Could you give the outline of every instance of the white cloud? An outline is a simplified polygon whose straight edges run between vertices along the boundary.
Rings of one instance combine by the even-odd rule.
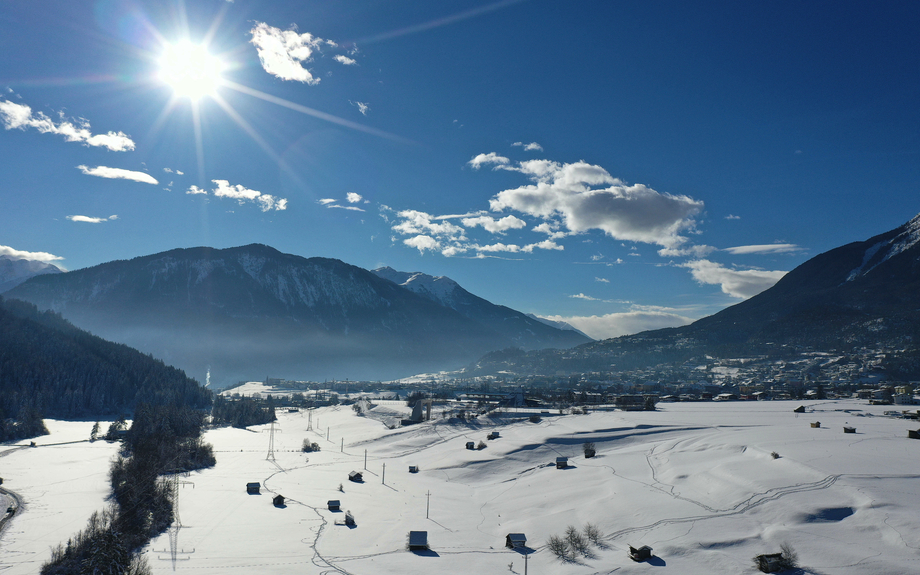
[[[470,160],[468,163],[473,169],[478,170],[484,165],[493,164],[500,166],[509,164],[510,160],[506,157],[501,156],[493,152],[486,154],[479,154]]]
[[[599,277],[595,277],[595,281],[603,283],[610,283],[610,279],[609,281],[608,279]]]
[[[363,198],[360,194],[353,192],[349,192],[346,194],[346,198],[349,203],[357,203],[363,200]]]
[[[738,246],[727,248],[723,250],[734,255],[753,254],[793,253],[805,250],[795,244],[781,243],[775,244]]]
[[[80,215],[69,215],[65,218],[75,222],[94,223],[98,223],[117,220],[118,219],[118,215],[112,215],[106,218],[98,217],[91,217]]]
[[[393,230],[404,235],[427,235],[440,236],[452,240],[466,240],[464,229],[447,221],[437,221],[436,217],[421,211],[413,210],[405,210],[397,213],[397,216],[403,220],[392,228]]]
[[[353,102],[351,100],[350,103],[355,106],[356,106],[361,114],[366,116],[368,111],[370,110],[369,106],[370,105],[364,102],[356,101]]]
[[[514,166],[500,164],[497,168],[524,173],[533,180],[534,184],[499,192],[489,203],[493,211],[513,210],[541,218],[559,217],[569,232],[576,233],[597,229],[616,239],[656,244],[669,248],[677,247],[687,240],[678,233],[693,226],[692,216],[702,209],[703,203],[688,197],[661,193],[641,184],[626,185],[599,166],[578,162],[571,164],[561,164],[546,160],[530,160]],[[593,186],[605,186],[597,190]]]
[[[65,258],[46,252],[32,252],[14,249],[12,247],[0,245],[0,256],[6,256],[12,259],[23,259],[47,262],[51,262],[63,260]]]
[[[324,205],[335,203],[337,202],[337,200],[329,198],[325,198],[317,200],[317,203]]]
[[[533,142],[526,144],[522,142],[516,142],[511,145],[517,147],[522,147],[526,151],[543,151],[543,147],[539,144],[537,142]]]
[[[103,166],[99,166],[91,168],[84,165],[77,166],[83,174],[110,179],[124,179],[144,183],[157,185],[158,181],[147,173]]]
[[[416,248],[422,253],[426,250],[439,250],[441,247],[439,242],[430,236],[426,235],[419,235],[403,240],[403,243],[408,246]]]
[[[679,313],[664,311],[635,309],[631,311],[589,316],[563,316],[559,315],[541,316],[546,319],[566,322],[595,339],[605,339],[638,333],[649,330],[687,325],[694,320]]]
[[[363,209],[355,206],[343,206],[335,204],[331,204],[326,206],[327,207],[331,209],[331,208],[335,208],[348,210],[355,211],[363,212],[367,211]]]
[[[507,216],[497,220],[489,216],[482,215],[482,216],[464,218],[460,221],[464,226],[469,227],[481,226],[488,231],[492,233],[502,233],[509,229],[520,229],[526,227],[526,223],[522,220],[512,215]]]
[[[257,204],[263,212],[274,210],[278,211],[285,210],[287,206],[287,199],[277,197],[246,188],[241,185],[231,185],[227,180],[212,180],[212,183],[216,184],[217,188],[213,190],[213,194],[218,197],[225,197],[237,200],[240,205],[247,201],[251,201]]]
[[[663,248],[658,251],[658,254],[663,257],[690,257],[701,258],[708,255],[717,249],[711,246],[705,245],[691,245],[693,246]]]
[[[322,40],[308,33],[298,34],[296,30],[282,30],[258,21],[251,31],[252,36],[251,43],[256,46],[260,61],[266,72],[284,80],[292,80],[314,85],[319,83],[320,79],[313,76],[309,70],[303,67],[303,63],[310,62],[314,50],[318,50]]]
[[[64,136],[67,141],[76,142],[81,142],[89,146],[106,148],[113,151],[129,151],[135,149],[135,144],[130,137],[122,132],[109,132],[105,134],[91,134],[90,125],[86,120],[79,120],[76,125],[73,121],[66,120],[56,123],[42,112],[33,113],[29,106],[0,99],[0,117],[6,130],[34,128],[43,133],[50,133]]]
[[[577,293],[579,294],[569,295],[568,297],[576,299],[582,299],[590,301],[602,301],[598,298],[597,298],[583,294],[584,293]]]
[[[357,65],[357,61],[351,58],[342,55],[335,55],[334,59],[344,65],[350,66],[353,65]]]
[[[720,285],[723,292],[733,297],[745,299],[753,296],[769,288],[782,278],[788,272],[782,271],[771,271],[755,269],[746,269],[728,268],[718,263],[703,259],[677,265],[690,269],[694,279],[701,284]]]
[[[193,185],[189,187],[189,188],[186,192],[186,194],[197,195],[203,194],[207,194],[207,191],[200,188],[195,185]]]
[[[726,216],[725,215],[725,219],[730,220],[737,220],[741,219],[740,216],[730,214]]]

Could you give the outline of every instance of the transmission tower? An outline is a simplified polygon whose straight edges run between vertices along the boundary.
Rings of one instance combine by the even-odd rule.
[[[307,431],[311,431],[313,430],[312,421],[312,408],[308,410],[308,420]]]
[[[270,437],[268,451],[266,459],[270,461],[275,461],[274,446],[275,422],[272,420],[270,430]]]

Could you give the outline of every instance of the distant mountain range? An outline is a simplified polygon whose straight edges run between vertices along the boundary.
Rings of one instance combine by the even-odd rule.
[[[16,259],[5,255],[0,257],[0,294],[1,294],[17,286],[32,277],[38,275],[54,273],[62,273],[61,269],[49,263],[34,260],[24,259]]]
[[[572,346],[591,340],[577,332],[557,329],[504,306],[496,306],[467,292],[452,280],[385,269],[372,272],[334,259],[301,257],[280,252],[268,246],[255,244],[229,249],[196,248],[179,249],[125,261],[116,261],[66,273],[35,277],[6,293],[5,297],[21,299],[58,312],[78,326],[106,338],[126,343],[204,379],[208,369],[217,385],[267,376],[297,379],[387,379],[426,371],[461,367],[490,350],[514,347],[529,349]]]
[[[634,369],[666,363],[674,363],[705,355],[720,358],[778,354],[784,349],[846,352],[864,349],[884,349],[886,366],[892,374],[905,379],[920,379],[920,219],[919,215],[902,226],[864,241],[851,243],[816,256],[791,271],[771,288],[749,299],[683,327],[658,330],[585,344],[560,353],[530,352],[496,352],[483,357],[472,369],[479,374],[506,371],[521,373],[553,373],[557,371],[607,371],[614,369]]]

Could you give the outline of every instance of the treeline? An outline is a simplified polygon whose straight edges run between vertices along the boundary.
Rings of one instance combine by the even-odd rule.
[[[78,573],[101,573],[141,575],[150,571],[138,553],[153,537],[166,530],[174,519],[172,492],[163,475],[213,466],[216,462],[210,445],[202,442],[201,434],[205,421],[205,413],[176,403],[164,405],[141,404],[137,406],[132,424],[124,436],[123,450],[112,464],[110,471],[113,506],[92,516],[86,529],[52,551],[52,559],[41,568],[42,575],[68,575]]]
[[[247,397],[231,399],[218,395],[214,397],[211,413],[213,424],[217,426],[222,425],[229,425],[240,428],[272,422],[276,420],[274,402],[270,395],[266,400]]]
[[[23,423],[30,421],[28,416],[37,413],[42,417],[68,418],[113,415],[130,413],[136,405],[143,403],[154,404],[179,403],[195,408],[206,408],[211,403],[211,393],[181,371],[125,345],[109,342],[77,328],[55,313],[39,311],[33,304],[0,298],[0,419],[10,418]],[[9,432],[10,423],[3,427]]]

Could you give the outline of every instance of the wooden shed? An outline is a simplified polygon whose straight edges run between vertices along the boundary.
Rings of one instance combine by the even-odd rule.
[[[327,506],[328,510],[333,511],[340,511],[340,501],[338,500],[330,500],[327,502]]]
[[[356,482],[362,482],[363,480],[363,474],[360,472],[355,471],[351,471],[348,475],[348,479],[351,481]]]
[[[410,551],[423,550],[429,550],[429,545],[427,539],[427,531],[410,531],[409,536],[408,547]]]
[[[526,538],[525,534],[521,533],[509,533],[506,537],[506,541],[505,545],[509,548],[520,548],[526,546]]]
[[[804,413],[805,411],[805,407],[806,406],[802,405],[792,410],[796,413]]]
[[[409,472],[412,473],[417,473],[419,469],[418,470],[418,466],[414,465],[410,465],[409,468]]]
[[[652,557],[652,548],[646,545],[639,548],[635,548],[630,545],[629,548],[629,557],[633,560],[639,562],[644,561]]]
[[[466,443],[466,449],[473,450],[475,449],[475,444],[473,441],[469,441],[467,442]]]
[[[273,505],[277,507],[283,507],[284,505],[285,497],[279,494],[274,497],[272,501],[273,501]]]
[[[559,469],[563,469],[568,467],[568,458],[566,457],[557,457],[556,460],[556,468]]]
[[[919,439],[920,439],[920,430],[908,430],[908,438]],[[0,479],[0,482],[2,482],[2,479]]]
[[[810,424],[811,428],[820,428],[820,422],[818,421],[819,422],[814,422]]]
[[[260,487],[261,487],[259,482],[248,482],[246,486],[247,493],[252,494],[260,494]]]
[[[755,561],[758,568],[761,572],[770,573],[778,572],[783,570],[782,553],[776,553],[774,554],[762,554],[755,557]]]
[[[846,426],[845,425],[843,429],[844,433],[856,433],[856,428],[854,427]]]
[[[500,437],[500,433],[497,431],[493,431],[487,435],[487,439],[490,440],[496,439]]]

